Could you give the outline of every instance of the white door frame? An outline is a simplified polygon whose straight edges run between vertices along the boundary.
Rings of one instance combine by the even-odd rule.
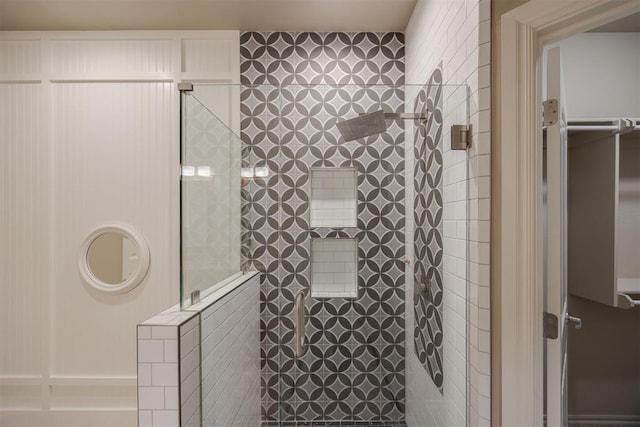
[[[501,284],[500,305],[502,323],[498,336],[501,346],[501,370],[493,374],[501,385],[500,414],[501,424],[505,426],[543,426],[543,345],[542,322],[543,305],[542,200],[542,113],[541,62],[543,46],[633,13],[640,11],[640,0],[532,0],[502,16],[500,41],[501,75],[500,89],[501,115],[501,186],[502,190],[501,223],[501,267],[498,272]]]

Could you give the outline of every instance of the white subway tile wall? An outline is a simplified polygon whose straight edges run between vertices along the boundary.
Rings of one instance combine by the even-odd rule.
[[[207,305],[207,297],[191,311],[179,311],[174,307],[138,325],[138,427],[198,427],[202,424],[211,427],[254,427],[260,424],[260,404],[259,304],[260,274],[255,275],[226,294],[221,290],[210,297],[215,300]]]
[[[201,312],[202,342],[202,391],[203,425],[215,427],[258,426],[260,422],[261,399],[260,394],[259,312],[260,274],[256,276]]]
[[[177,426],[179,414],[178,409],[178,373],[177,350],[178,330],[176,325],[161,326],[137,325],[138,335],[137,347],[138,357],[138,423],[140,427]]]
[[[311,296],[316,298],[339,297],[353,298],[357,297],[357,243],[355,239],[337,238],[312,238],[311,243]]]
[[[489,306],[490,134],[490,0],[454,0],[446,2],[419,0],[406,30],[406,83],[423,84],[441,63],[444,85],[466,85],[469,91],[468,120],[465,106],[466,91],[458,90],[444,102],[443,109],[449,115],[444,117],[445,145],[450,136],[448,131],[451,124],[469,122],[472,126],[472,143],[466,163],[457,152],[445,151],[443,160],[444,178],[444,303],[443,316],[444,396],[437,391],[420,365],[414,362],[411,340],[407,340],[407,421],[409,426],[422,426],[426,419],[430,425],[458,425],[465,416],[469,402],[468,426],[490,426],[490,375]],[[408,275],[406,292],[408,308],[412,303],[413,277]],[[413,154],[407,150],[407,177],[412,176]],[[412,180],[407,179],[407,210],[412,209],[411,190]],[[407,215],[407,237],[413,237],[413,218]],[[408,315],[406,329],[413,330],[413,317]],[[466,248],[467,223],[470,245]]]
[[[311,168],[311,189],[310,212],[310,227],[357,227],[357,176],[355,168]]]
[[[179,351],[180,369],[180,397],[179,401],[180,409],[181,427],[198,427],[200,424],[200,320],[197,314],[190,320],[179,327],[180,342]],[[175,401],[178,405],[178,396]]]

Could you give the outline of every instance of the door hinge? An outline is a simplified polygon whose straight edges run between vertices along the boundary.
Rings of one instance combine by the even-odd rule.
[[[555,125],[558,121],[558,100],[554,99],[550,99],[543,102],[543,126],[550,126]]]
[[[544,312],[543,315],[543,325],[544,337],[548,339],[558,339],[558,317],[552,313]]]
[[[471,125],[452,125],[451,130],[451,150],[465,150],[471,147]]]

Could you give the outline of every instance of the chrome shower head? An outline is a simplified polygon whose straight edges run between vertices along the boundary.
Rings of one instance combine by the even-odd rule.
[[[385,120],[385,115],[383,110],[373,112],[361,115],[357,117],[339,122],[335,123],[345,142],[365,137],[384,132],[388,129]]]
[[[336,125],[342,136],[345,142],[385,132],[387,128],[386,120],[426,120],[426,113],[385,113],[382,109],[371,113],[361,114],[355,118],[337,122]]]

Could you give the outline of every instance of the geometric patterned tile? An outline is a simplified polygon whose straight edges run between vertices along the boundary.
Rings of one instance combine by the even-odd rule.
[[[243,161],[246,166],[260,163],[268,166],[271,174],[268,180],[255,180],[243,186],[243,243],[244,265],[262,271],[261,296],[262,413],[264,421],[384,422],[404,420],[404,339],[404,263],[399,261],[405,254],[404,165],[405,135],[403,122],[392,122],[385,133],[345,143],[336,128],[335,121],[373,110],[404,111],[404,38],[402,33],[308,33],[246,32],[241,34],[241,136],[243,143]],[[358,239],[358,298],[306,298],[307,322],[307,352],[297,360],[293,352],[293,298],[300,289],[310,291],[310,239],[318,237],[342,237]],[[309,227],[310,168],[318,166],[349,166],[358,170],[358,227],[339,229]]]

